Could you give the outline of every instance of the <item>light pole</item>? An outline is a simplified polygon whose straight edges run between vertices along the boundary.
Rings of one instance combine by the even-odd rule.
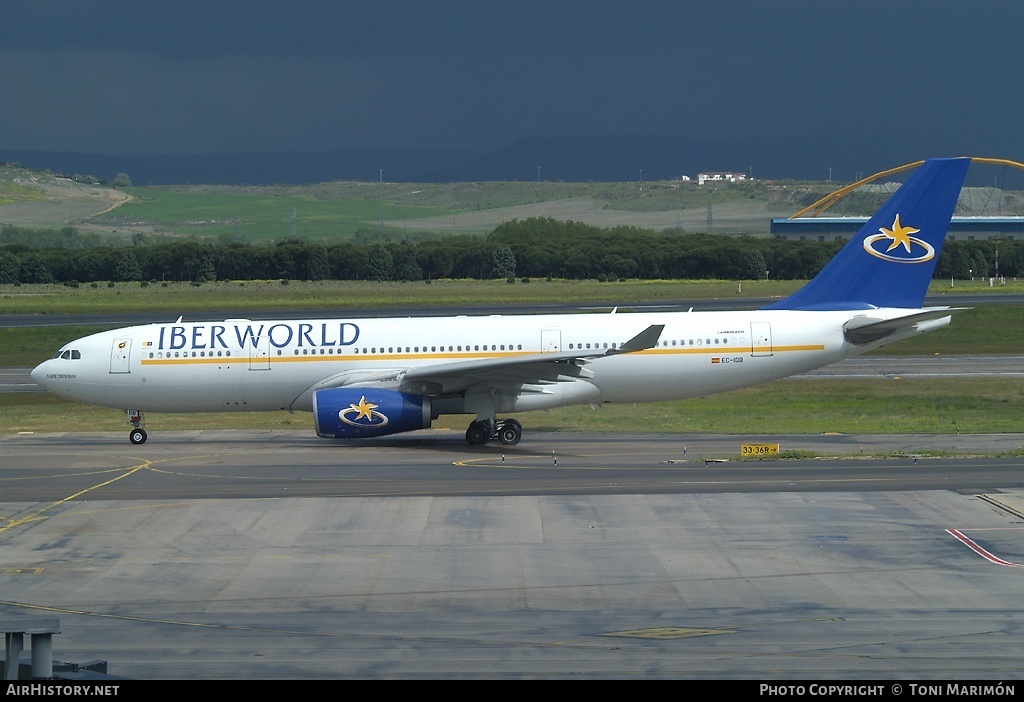
[[[999,277],[999,252],[998,248],[1000,239],[997,235],[995,238],[994,236],[995,256],[995,279],[998,283]]]

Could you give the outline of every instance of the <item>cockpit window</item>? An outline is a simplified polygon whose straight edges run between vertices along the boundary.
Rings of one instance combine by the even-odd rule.
[[[81,357],[80,351],[72,349],[67,349],[58,353],[56,357],[66,360],[79,360]]]

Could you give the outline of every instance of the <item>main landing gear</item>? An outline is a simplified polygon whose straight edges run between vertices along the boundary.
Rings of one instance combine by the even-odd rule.
[[[148,437],[147,433],[143,428],[143,417],[142,413],[136,410],[125,410],[127,423],[133,427],[129,434],[129,439],[132,444],[137,445],[145,443]]]
[[[491,440],[496,440],[505,445],[513,445],[518,444],[522,436],[522,425],[514,419],[506,419],[499,422],[492,418],[488,420],[477,420],[471,423],[466,433],[466,439],[469,444],[475,446],[482,445]]]

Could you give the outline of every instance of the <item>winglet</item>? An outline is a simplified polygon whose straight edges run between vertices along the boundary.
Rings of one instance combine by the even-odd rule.
[[[608,355],[626,353],[630,353],[645,350],[656,346],[666,325],[652,325],[615,349],[609,351]]]
[[[769,305],[764,309],[811,310],[850,310],[880,307],[921,308],[941,250],[971,158],[928,159],[917,170],[820,272],[817,276],[789,297]]]

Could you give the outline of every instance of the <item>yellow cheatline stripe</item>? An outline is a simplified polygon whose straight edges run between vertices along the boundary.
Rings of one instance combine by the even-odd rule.
[[[219,365],[242,364],[253,362],[288,363],[302,363],[328,361],[339,361],[365,363],[422,361],[478,360],[497,358],[512,358],[539,353],[530,351],[488,355],[470,354],[369,354],[289,356],[275,356],[252,358],[241,356],[226,358],[198,358],[142,359],[140,364],[144,366],[179,365]],[[741,347],[703,347],[697,348],[659,347],[631,353],[627,355],[707,355],[820,351],[825,349],[825,344],[808,344],[804,345]]]
[[[483,356],[478,352],[441,354],[437,353],[421,354],[335,354],[331,355],[323,354],[251,357],[241,355],[237,356],[212,358],[184,358],[141,359],[141,365],[208,365],[215,364],[220,365],[236,363],[263,362],[270,360],[275,363],[326,361],[339,360],[359,362],[366,362],[424,360],[473,360],[493,358],[513,358],[532,354],[537,352],[494,352]]]
[[[805,351],[820,351],[825,349],[825,344],[812,344],[808,345],[766,346],[746,347],[737,348],[733,347],[706,347],[687,349],[669,347],[665,348],[661,347],[638,352],[642,354],[661,355],[716,355],[762,353],[775,353]]]

